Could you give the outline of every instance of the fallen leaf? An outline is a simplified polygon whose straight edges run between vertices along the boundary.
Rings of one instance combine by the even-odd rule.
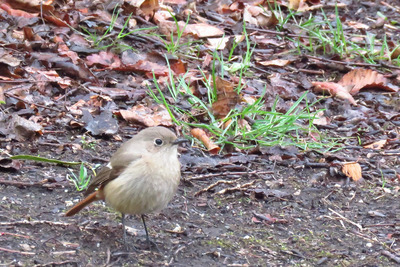
[[[9,65],[7,66],[15,67],[19,66],[21,62],[21,60],[11,55],[10,53],[3,49],[1,49],[0,52],[0,63],[3,63]]]
[[[382,149],[384,146],[385,145],[387,144],[387,140],[385,139],[386,140],[381,140],[368,145],[365,145],[364,148],[375,149]]]
[[[392,60],[395,59],[399,58],[400,54],[400,45],[397,44],[393,42],[389,42],[388,44],[390,48],[391,50],[392,48],[392,53],[391,51],[390,56]]]
[[[3,104],[7,103],[6,102],[6,99],[4,94],[4,90],[3,86],[0,86],[0,105]]]
[[[118,122],[114,117],[111,111],[109,110],[105,110],[99,115],[94,117],[90,114],[88,110],[83,110],[83,114],[82,119],[85,123],[85,129],[89,131],[94,135],[107,135],[111,136],[117,133],[119,127]]]
[[[367,88],[371,88],[371,87],[385,90],[391,92],[396,92],[400,89],[397,86],[390,84],[386,78],[381,74],[377,72],[370,69],[356,69],[346,73],[338,83],[343,86],[349,88],[348,92],[352,95],[356,95],[360,89]]]
[[[329,82],[311,82],[314,87],[314,91],[319,92],[327,92],[332,96],[337,97],[341,99],[346,99],[352,104],[356,106],[357,106],[357,104],[352,96],[345,87],[337,83]]]
[[[267,61],[257,62],[261,65],[266,66],[275,66],[282,67],[287,65],[291,63],[291,61],[290,60],[276,59],[275,60],[271,60]]]
[[[135,8],[136,12],[134,13],[137,15],[142,15],[147,19],[148,19],[153,16],[154,12],[159,8],[159,4],[158,0],[125,0],[124,2],[130,5]]]
[[[1,5],[0,3],[0,8],[4,10],[10,15],[16,17],[33,18],[38,16],[38,13],[29,13],[21,10],[15,9],[12,8],[9,4],[3,3]]]
[[[86,101],[82,99],[76,102],[76,103],[69,107],[66,107],[67,110],[73,115],[82,115],[82,109],[80,108],[87,106]]]
[[[247,5],[244,10],[243,13],[243,20],[258,27],[265,28],[272,27],[276,26],[279,22],[277,18],[273,12],[257,6],[253,6]]]
[[[238,93],[234,91],[234,85],[230,82],[223,79],[219,77],[216,77],[215,84],[215,88],[217,92],[217,99],[212,105],[212,110],[215,117],[219,118],[223,118],[239,103],[240,99]]]
[[[185,29],[184,32],[185,33],[193,35],[199,38],[218,37],[224,35],[224,31],[214,26],[204,23],[200,23],[196,24],[188,24]],[[180,26],[182,30],[184,26],[183,21]]]
[[[219,152],[220,148],[209,138],[204,130],[197,128],[195,128],[191,130],[191,132],[192,136],[201,141],[207,149],[211,154],[216,154]]]
[[[55,0],[45,0],[47,1],[41,0],[10,0],[6,2],[16,9],[21,9],[30,12],[48,12],[50,11],[53,12],[55,7],[51,6],[54,1]]]
[[[299,8],[300,7],[304,5],[304,0],[289,0],[289,4],[288,6],[289,8],[294,10],[298,10]]]
[[[167,110],[163,105],[155,106],[152,108],[147,107],[141,104],[140,104],[133,107],[129,110],[119,110],[118,112],[122,118],[129,122],[140,123],[148,127],[159,126],[159,125],[168,126],[172,126],[172,120]]]
[[[361,166],[356,162],[352,162],[350,163],[344,163],[342,167],[342,171],[345,175],[349,177],[354,181],[360,181],[358,180],[362,179],[362,173]]]
[[[29,140],[38,135],[42,135],[43,133],[43,127],[39,124],[21,117],[17,115],[14,115],[12,119],[12,125],[14,132],[16,135],[18,140],[20,141],[24,141]]]
[[[88,66],[97,65],[111,69],[119,68],[122,64],[120,58],[115,54],[109,51],[108,52],[104,51],[99,52],[101,53],[96,54],[92,54],[88,56],[87,55],[86,61]]]
[[[223,37],[219,38],[209,38],[207,39],[208,43],[206,46],[211,49],[220,50],[224,50],[230,38],[231,37]]]
[[[67,77],[60,77],[58,73],[54,70],[44,70],[38,69],[31,67],[25,67],[25,71],[31,75],[36,81],[37,82],[43,82],[43,84],[53,82],[57,83],[60,87],[64,89],[70,86],[72,82],[71,78]]]
[[[179,21],[178,24],[180,30],[183,31],[183,36],[187,35],[191,35],[197,38],[205,38],[220,37],[224,35],[224,31],[219,28],[215,26],[210,25],[206,23],[187,24],[183,21]],[[157,18],[159,28],[162,33],[168,37],[171,33],[175,34],[178,32],[177,27],[175,22],[166,20],[162,16],[158,16]]]

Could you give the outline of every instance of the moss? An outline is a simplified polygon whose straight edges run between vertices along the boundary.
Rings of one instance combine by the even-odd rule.
[[[236,247],[232,242],[231,240],[219,238],[214,238],[216,239],[212,239],[204,241],[205,244],[209,246],[222,248],[223,249],[234,248]]]

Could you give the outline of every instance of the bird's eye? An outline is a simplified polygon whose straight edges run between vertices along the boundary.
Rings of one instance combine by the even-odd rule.
[[[163,144],[163,140],[161,139],[155,139],[154,143],[156,144],[154,145],[161,146]]]

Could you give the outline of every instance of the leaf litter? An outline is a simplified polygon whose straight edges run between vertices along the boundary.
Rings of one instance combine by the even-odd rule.
[[[400,262],[396,231],[399,211],[396,205],[399,193],[398,138],[400,124],[398,87],[400,83],[397,34],[399,25],[395,1],[373,2],[296,1],[250,2],[123,1],[116,7],[114,2],[76,1],[72,3],[20,1],[3,1],[0,6],[2,34],[0,92],[2,115],[0,122],[1,154],[0,169],[4,175],[0,181],[2,197],[0,263],[7,265],[53,265],[90,263],[95,265],[124,264],[191,266],[228,265],[236,266],[293,265],[370,265],[395,266]],[[163,124],[200,140],[199,147],[181,149],[183,176],[180,191],[163,214],[151,215],[152,235],[162,252],[145,251],[140,246],[145,237],[140,224],[134,217],[129,222],[133,229],[132,244],[139,250],[126,252],[118,239],[122,231],[115,213],[100,204],[90,207],[80,216],[69,219],[61,217],[66,208],[80,197],[66,177],[67,169],[47,162],[23,162],[9,156],[27,154],[73,162],[105,163],[122,139],[126,140],[140,128]],[[211,122],[208,113],[220,120],[219,129],[226,132],[232,124],[228,116],[263,100],[260,111],[286,114],[307,89],[307,102],[299,103],[300,107],[319,115],[311,122],[298,117],[297,125],[314,125],[319,131],[293,132],[282,141],[301,137],[309,141],[334,137],[337,141],[330,149],[301,148],[282,142],[267,147],[255,143],[247,150],[220,144],[215,129],[199,128],[199,124]],[[243,116],[238,119],[236,135],[226,141],[233,143],[254,129],[267,113],[255,117]],[[215,101],[209,102],[205,76],[217,78]],[[149,88],[154,89],[155,81],[166,98],[158,104],[149,95]],[[190,86],[167,87],[184,75]],[[187,113],[178,113],[167,109],[173,104]],[[192,101],[196,98],[206,104],[201,109]],[[189,124],[189,129],[175,123],[174,118]],[[341,34],[353,43],[337,42]],[[236,66],[245,67],[239,74]],[[246,56],[252,54],[247,67]],[[94,137],[99,142],[91,146]],[[243,31],[244,20],[247,37]]]

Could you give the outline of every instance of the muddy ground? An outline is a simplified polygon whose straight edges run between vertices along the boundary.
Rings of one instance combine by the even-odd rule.
[[[269,109],[279,95],[279,111],[285,113],[304,91],[309,91],[310,101],[320,100],[313,111],[323,109],[330,122],[317,128],[326,136],[338,138],[337,150],[327,153],[289,148],[266,148],[244,154],[229,154],[224,151],[221,156],[211,156],[197,148],[184,147],[181,152],[182,180],[176,196],[161,214],[148,214],[147,221],[151,237],[159,249],[147,249],[143,226],[139,217],[132,216],[126,221],[129,227],[128,248],[123,245],[121,216],[101,203],[95,203],[72,218],[63,217],[63,213],[83,196],[65,176],[70,173],[66,167],[31,161],[9,161],[6,156],[26,154],[63,160],[105,164],[121,142],[101,137],[91,137],[83,127],[71,129],[71,117],[77,126],[84,125],[80,116],[68,114],[79,99],[88,102],[94,94],[85,85],[93,80],[81,78],[77,73],[61,72],[61,77],[70,76],[74,82],[67,91],[60,89],[52,79],[38,89],[35,85],[38,77],[24,71],[27,66],[36,66],[39,70],[60,69],[58,65],[39,63],[57,55],[59,46],[53,43],[52,37],[64,32],[50,23],[42,25],[42,18],[38,18],[30,24],[34,33],[39,33],[50,48],[33,41],[31,46],[41,60],[30,56],[31,50],[16,52],[30,42],[26,39],[13,40],[24,31],[13,16],[2,12],[2,24],[6,37],[2,36],[2,44],[11,43],[7,51],[22,60],[21,66],[8,78],[12,81],[18,73],[22,85],[28,86],[22,95],[8,91],[7,103],[1,106],[1,114],[15,114],[44,124],[44,134],[30,141],[18,141],[7,134],[0,134],[0,266],[396,266],[400,265],[399,144],[399,94],[379,91],[363,91],[355,96],[358,106],[350,105],[348,101],[334,98],[324,98],[312,92],[310,82],[316,80],[331,81],[341,77],[352,68],[365,65],[359,58],[311,57],[296,55],[290,68],[258,67],[251,70],[257,75],[248,79],[254,97],[259,97],[257,79],[269,84],[265,99]],[[145,82],[152,83],[152,75],[114,71],[97,67],[92,69],[105,92],[119,85],[131,97],[122,101],[116,96],[104,109],[126,109],[139,103],[150,103]],[[396,7],[389,8],[386,2],[397,5],[394,1],[358,1],[345,1],[349,6],[339,12],[342,16],[371,25],[382,12],[395,21],[399,16]],[[266,42],[257,46],[256,55],[267,56],[282,55],[283,60],[290,47],[274,34],[270,37],[253,29],[249,33],[279,40],[278,44]],[[362,169],[363,181],[355,182],[340,173],[341,167],[344,162],[358,162]],[[398,84],[399,67],[386,64],[366,64],[367,68],[382,71],[393,84]],[[125,141],[143,127],[127,123],[118,117],[119,134]],[[159,50],[159,46],[134,39],[129,41],[137,47],[140,54]],[[91,24],[90,19],[102,17],[84,14],[76,7],[64,11]],[[362,147],[369,143],[386,140],[384,146],[375,150]],[[202,57],[190,63],[188,69],[197,70],[207,57]],[[371,27],[370,31],[383,40],[384,29]],[[65,5],[69,2],[84,2],[80,7],[93,7],[92,1],[57,1]],[[226,24],[228,35],[241,33],[242,27],[238,22],[235,32]],[[398,42],[396,27],[388,28],[394,42]],[[80,57],[84,59],[93,52],[79,50]],[[213,7],[207,7],[203,15],[213,14]],[[328,17],[333,18],[335,9],[326,10]],[[68,45],[71,32],[63,36]],[[322,18],[319,9],[312,14]],[[288,25],[287,31],[298,36]],[[53,56],[41,57],[50,51]],[[126,16],[120,18],[123,26]],[[25,95],[33,97],[20,100]],[[337,64],[340,59],[346,64]],[[195,1],[203,4],[209,1]]]
[[[390,180],[383,185],[381,176],[373,176],[357,184],[341,178],[331,176],[327,168],[311,168],[300,161],[271,162],[262,155],[236,156],[221,157],[210,160],[209,156],[200,159],[192,149],[184,148],[182,152],[183,176],[177,195],[162,213],[148,216],[147,222],[152,240],[156,242],[159,250],[147,248],[144,231],[139,217],[132,216],[127,220],[129,249],[125,248],[122,241],[122,227],[119,214],[109,209],[102,203],[96,203],[70,219],[62,216],[72,202],[77,202],[82,196],[66,178],[67,168],[44,163],[25,162],[17,173],[2,173],[2,179],[17,182],[33,183],[51,179],[40,184],[20,186],[1,184],[1,205],[0,224],[1,228],[0,249],[2,266],[133,266],[317,266],[397,266],[396,262],[383,254],[393,255],[398,248],[399,224],[400,216],[398,186],[392,186]],[[107,159],[118,144],[109,140],[98,139],[95,149],[84,149],[75,153],[69,148],[56,157],[70,161],[84,159],[91,162]],[[57,146],[35,142],[29,143],[8,142],[12,151],[47,156],[55,156]],[[234,181],[232,185],[222,183],[209,192],[195,193],[220,180]],[[65,145],[79,142],[79,138],[71,139],[59,134],[56,139]],[[218,192],[225,188],[231,188],[242,184],[242,191]],[[225,175],[245,171],[251,175]],[[194,159],[199,165],[189,167]],[[200,174],[207,170],[215,175]],[[250,181],[255,184],[246,186]]]

